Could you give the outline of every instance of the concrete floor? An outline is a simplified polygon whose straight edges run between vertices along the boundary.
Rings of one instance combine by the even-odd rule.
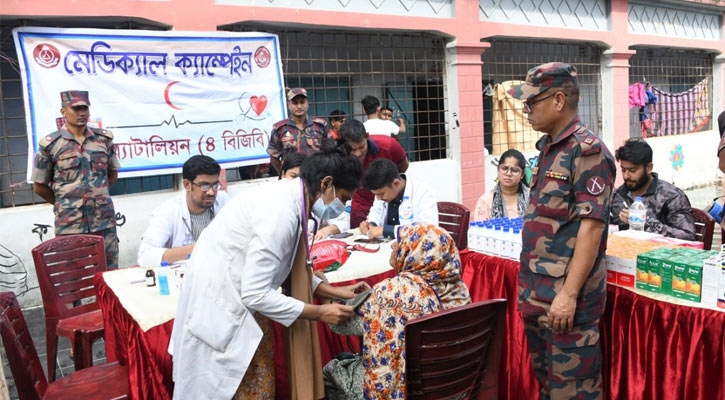
[[[47,379],[47,374],[45,328],[45,319],[42,306],[23,310],[23,314],[44,371]],[[56,380],[71,373],[74,371],[73,361],[70,357],[70,342],[63,337],[59,337],[58,345]],[[9,366],[4,347],[0,347],[0,353],[2,356],[3,365],[2,365],[9,390],[11,399],[19,399],[12,373]],[[106,362],[105,344],[102,338],[94,343],[93,347],[94,365],[102,364]]]

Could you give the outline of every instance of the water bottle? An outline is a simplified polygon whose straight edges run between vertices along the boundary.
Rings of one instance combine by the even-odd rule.
[[[485,226],[484,241],[484,254],[493,254],[493,250],[495,241],[494,234],[494,226],[488,222]]]
[[[167,271],[168,269],[168,262],[162,261],[159,269],[158,276],[158,284],[160,291],[161,296],[170,295],[169,288]]]
[[[646,219],[646,214],[647,210],[645,205],[643,203],[641,197],[636,197],[634,203],[631,204],[629,208],[629,216],[628,221],[629,225],[629,229],[636,231],[644,231],[644,227]]]
[[[414,215],[413,206],[409,196],[403,196],[401,204],[399,208],[399,215],[400,225],[411,225],[414,221]]]
[[[493,236],[494,240],[493,243],[492,254],[498,256],[500,256],[502,251],[502,236],[501,225],[496,225],[494,229]]]
[[[478,228],[476,222],[470,222],[467,234],[467,237],[468,249],[474,251],[480,251],[477,247],[477,230]]]
[[[520,229],[516,228],[514,228],[513,233],[513,246],[512,251],[513,259],[517,260],[521,257],[520,256],[522,249],[522,237]]]
[[[477,227],[476,231],[477,251],[483,253],[485,248],[486,242],[486,231],[484,222],[480,221],[476,223]]]
[[[502,230],[502,246],[501,257],[506,258],[511,258],[512,243],[510,235],[510,229],[508,226],[504,226]]]

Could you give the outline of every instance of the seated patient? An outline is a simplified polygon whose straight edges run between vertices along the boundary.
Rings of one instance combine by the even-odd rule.
[[[399,172],[395,163],[387,159],[377,159],[372,162],[364,172],[363,181],[363,187],[375,195],[375,200],[369,211],[367,220],[361,222],[359,227],[362,234],[367,234],[370,239],[380,236],[395,238],[396,226],[410,224],[416,222],[438,225],[438,211],[436,198],[428,187],[422,182],[414,180]]]
[[[529,201],[529,190],[525,178],[526,160],[522,153],[515,149],[509,149],[500,156],[499,164],[497,170],[498,182],[494,188],[480,197],[477,203],[471,221],[481,221],[503,217],[511,219],[524,216]]]
[[[318,229],[313,240],[319,240],[324,239],[331,235],[345,231],[349,229],[350,221],[350,215],[349,211],[342,211],[338,217],[326,220],[320,220],[317,216],[313,215],[318,225]],[[293,153],[289,153],[283,158],[280,171],[280,179],[294,179],[299,177],[301,165],[307,157],[305,154],[297,152]],[[314,223],[310,219],[308,229],[310,233],[314,233]],[[348,201],[346,206],[350,206],[350,201]]]
[[[346,323],[338,326],[330,325],[333,331],[340,334],[363,336],[362,358],[341,361],[333,358],[323,369],[327,399],[405,399],[405,342],[404,329],[406,322],[429,314],[467,304],[471,302],[469,291],[462,279],[460,258],[451,236],[443,229],[433,225],[412,224],[400,226],[397,241],[393,243],[390,263],[398,272],[397,276],[385,280],[375,285],[369,298],[357,311],[357,316]]]
[[[611,206],[611,224],[619,225],[620,230],[628,229],[629,207],[634,201],[635,197],[641,197],[647,209],[644,231],[657,233],[670,237],[687,240],[696,240],[693,214],[689,200],[684,192],[672,184],[658,178],[657,173],[652,172],[653,166],[652,160],[653,152],[647,141],[637,138],[626,140],[624,145],[616,150],[615,157],[620,164],[624,184],[614,191]]]
[[[154,210],[150,219],[148,228],[143,234],[138,255],[138,264],[142,266],[159,265],[163,260],[170,263],[187,258],[202,232],[226,202],[228,198],[226,192],[219,192],[220,184],[219,180],[220,166],[215,160],[210,157],[202,155],[195,155],[188,159],[182,167],[182,174],[185,191],[182,195],[169,199]]]

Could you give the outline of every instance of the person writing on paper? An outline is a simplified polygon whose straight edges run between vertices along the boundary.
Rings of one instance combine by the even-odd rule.
[[[184,194],[172,198],[163,203],[153,211],[148,227],[142,236],[138,254],[138,264],[142,266],[159,266],[163,260],[170,263],[180,260],[186,259],[191,252],[202,231],[208,226],[227,201],[228,195],[224,192],[219,191],[220,186],[219,177],[221,167],[213,158],[202,155],[195,155],[188,159],[182,166],[182,173],[184,189]]]
[[[483,221],[502,217],[512,219],[524,216],[527,207],[529,198],[529,189],[525,181],[526,161],[522,153],[515,149],[510,149],[501,154],[497,168],[498,182],[493,190],[483,194],[478,201],[473,216],[473,221]]]
[[[313,276],[305,227],[311,214],[323,219],[334,218],[342,212],[344,201],[348,200],[359,185],[361,170],[360,162],[330,141],[322,141],[320,152],[312,155],[302,164],[300,179],[274,181],[257,186],[253,196],[240,195],[232,199],[201,235],[188,264],[182,284],[169,350],[173,357],[174,399],[221,399],[240,398],[273,399],[275,385],[272,319],[287,327],[288,377],[293,399],[318,399],[323,397],[320,352],[315,320],[336,325],[354,316],[352,307],[338,304],[313,304],[313,294],[323,298],[353,298],[356,292],[370,288],[365,282],[347,287],[332,287]],[[289,276],[287,295],[277,291]]]
[[[363,179],[363,186],[375,195],[375,200],[368,215],[367,220],[361,222],[359,226],[361,234],[367,234],[370,239],[380,236],[388,238],[394,238],[396,233],[396,226],[417,222],[438,225],[438,214],[436,198],[425,184],[414,180],[399,173],[395,163],[387,159],[379,159],[372,162],[365,172]]]
[[[308,227],[310,234],[315,234],[314,241],[325,239],[331,235],[336,234],[349,229],[350,219],[350,215],[349,211],[344,211],[338,217],[328,220],[320,220],[315,217],[318,225],[318,231],[314,233],[314,224],[310,223]],[[300,165],[307,157],[301,153],[289,153],[283,160],[279,178],[293,179],[299,176]],[[348,200],[346,207],[351,203]]]
[[[355,358],[344,360],[333,359],[323,369],[327,400],[370,399],[405,399],[405,341],[404,330],[406,322],[430,314],[470,303],[471,299],[468,289],[462,279],[460,258],[452,237],[442,228],[432,225],[415,225],[400,226],[397,241],[393,241],[390,264],[399,274],[375,285],[370,296],[357,310],[357,315],[345,324],[330,327],[337,334],[362,336],[364,352]]]

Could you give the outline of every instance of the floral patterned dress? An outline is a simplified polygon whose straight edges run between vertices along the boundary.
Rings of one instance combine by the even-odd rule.
[[[373,287],[372,295],[362,306],[364,339],[363,343],[363,398],[368,399],[405,399],[405,337],[404,328],[407,321],[435,312],[448,309],[471,302],[468,290],[461,277],[461,265],[459,255],[451,237],[445,230],[435,225],[403,225],[398,232],[398,241],[390,262],[399,271],[399,275],[381,282]]]

